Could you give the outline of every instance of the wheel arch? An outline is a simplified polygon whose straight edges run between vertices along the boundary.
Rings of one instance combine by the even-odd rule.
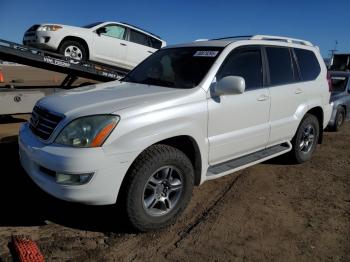
[[[195,185],[199,185],[201,181],[202,161],[200,150],[198,145],[194,138],[190,136],[186,135],[182,135],[180,136],[173,137],[171,138],[165,139],[154,144],[152,145],[159,144],[163,144],[171,146],[176,148],[183,152],[189,159],[191,162],[193,166],[194,170],[194,183]]]
[[[74,41],[78,42],[83,45],[86,51],[87,59],[91,58],[90,57],[90,54],[89,47],[86,41],[82,38],[74,36],[67,36],[63,38],[60,43],[57,49],[58,50],[60,50],[61,47],[64,42],[69,41]]]
[[[323,140],[323,129],[324,113],[322,108],[323,107],[317,106],[308,110],[305,115],[308,114],[314,115],[318,120],[320,129],[319,132],[320,132],[318,142],[320,144],[322,144]]]
[[[193,137],[186,135],[181,135],[177,136],[171,137],[155,142],[147,147],[143,150],[137,155],[129,166],[127,171],[124,176],[120,185],[116,200],[116,203],[120,203],[123,199],[125,195],[125,189],[126,189],[131,168],[133,168],[134,164],[138,159],[143,152],[149,148],[155,145],[161,144],[171,146],[181,151],[188,157],[192,164],[194,169],[194,185],[198,185],[201,183],[202,167],[202,159],[200,149],[196,141]]]
[[[130,165],[127,171],[125,176],[123,178],[120,189],[123,190],[124,187],[131,169],[142,153],[149,148],[155,145],[160,144],[171,146],[181,151],[188,157],[192,164],[194,169],[194,185],[198,185],[201,183],[202,167],[202,159],[200,149],[197,143],[193,137],[186,135],[181,135],[177,136],[171,137],[155,142],[148,146],[137,155]]]
[[[342,108],[343,108],[345,112],[345,117],[348,113],[348,110],[346,105],[345,104],[342,104],[338,106]]]

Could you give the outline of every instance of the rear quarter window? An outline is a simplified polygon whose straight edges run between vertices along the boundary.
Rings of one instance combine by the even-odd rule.
[[[150,41],[150,45],[152,48],[159,49],[161,48],[162,42],[152,37],[149,37]]]
[[[303,82],[304,81],[310,81],[316,79],[320,73],[321,69],[318,61],[313,51],[302,49],[294,48],[294,52],[296,56],[299,65],[300,73]]]

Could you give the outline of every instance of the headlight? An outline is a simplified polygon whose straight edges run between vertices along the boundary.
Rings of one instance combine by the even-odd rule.
[[[88,116],[76,119],[69,123],[61,132],[58,136],[55,141],[56,143],[68,146],[77,147],[97,147],[101,146],[119,122],[119,116],[111,115],[96,115],[94,116]]]
[[[44,25],[40,26],[37,30],[38,31],[56,31],[62,28],[62,26],[56,25]]]

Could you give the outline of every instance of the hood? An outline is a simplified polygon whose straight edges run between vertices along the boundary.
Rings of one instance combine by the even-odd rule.
[[[76,88],[68,91],[60,92],[54,95],[45,97],[38,101],[38,105],[54,112],[66,115],[66,116],[77,115],[79,116],[97,114],[106,114],[111,113],[134,106],[144,106],[164,102],[168,100],[177,98],[188,95],[189,90],[170,88],[148,85],[114,81],[106,83]]]

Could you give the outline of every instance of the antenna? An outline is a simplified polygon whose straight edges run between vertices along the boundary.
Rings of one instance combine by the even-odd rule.
[[[337,49],[338,42],[336,39],[335,42],[334,49],[327,50],[330,52],[330,59],[332,59],[335,53],[335,52],[339,51]]]

